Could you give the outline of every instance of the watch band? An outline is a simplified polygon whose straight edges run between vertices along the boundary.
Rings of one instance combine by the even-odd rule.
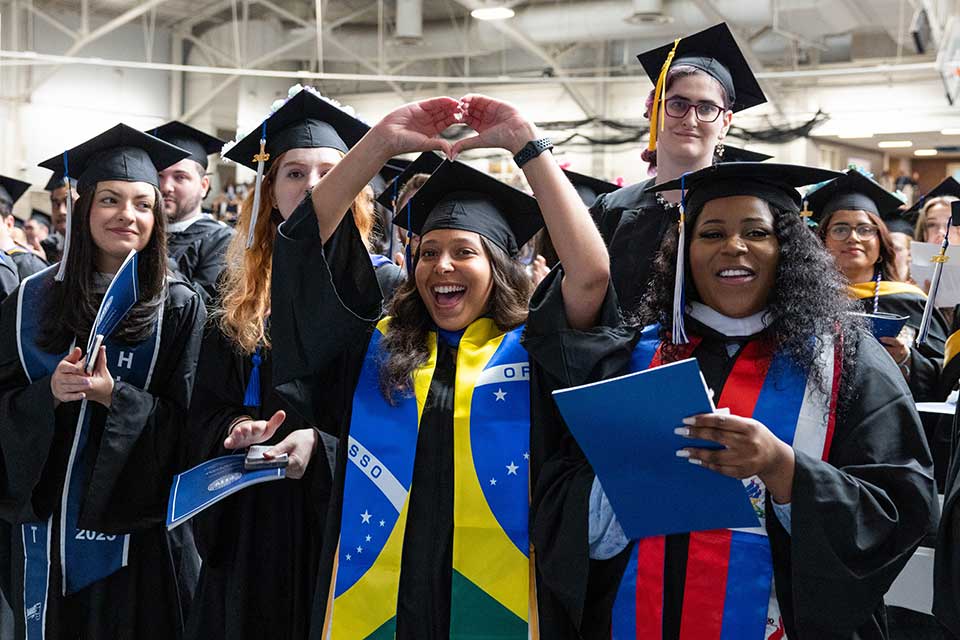
[[[518,167],[522,168],[527,162],[540,155],[545,151],[551,150],[555,147],[549,138],[541,138],[529,142],[514,156],[514,160]]]

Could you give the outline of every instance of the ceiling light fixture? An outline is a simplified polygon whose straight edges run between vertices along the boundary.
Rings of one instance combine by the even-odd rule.
[[[892,141],[883,141],[878,143],[878,148],[908,148],[913,146],[912,141],[902,140],[896,140]]]
[[[477,20],[490,21],[503,20],[513,18],[515,14],[514,10],[508,6],[504,5],[490,4],[476,8],[471,11],[471,16]]]
[[[912,155],[920,157],[930,156],[934,156],[938,155],[938,149],[916,149]]]
[[[940,133],[943,135],[960,135],[960,128],[944,128],[946,129],[942,129]]]

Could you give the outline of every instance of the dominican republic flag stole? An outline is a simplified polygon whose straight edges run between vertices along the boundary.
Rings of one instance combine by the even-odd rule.
[[[528,476],[530,420],[528,355],[519,342],[523,327],[504,333],[488,318],[480,318],[467,327],[457,348],[454,409],[454,526],[450,638],[490,638],[527,640],[530,626],[530,548],[528,534]],[[413,396],[401,398],[394,407],[383,398],[378,383],[381,343],[389,324],[389,317],[379,323],[371,339],[354,396],[350,428],[341,527],[324,637],[341,640],[394,637],[403,544],[419,424],[436,365],[436,333],[429,334],[430,359],[414,373]]]
[[[127,564],[130,535],[111,535],[79,528],[78,523],[81,505],[91,470],[84,452],[89,436],[89,409],[87,400],[83,400],[69,457],[58,519],[52,515],[45,521],[20,525],[24,550],[24,616],[27,640],[40,640],[44,637],[51,554],[52,528],[59,524],[59,548],[62,595],[74,593],[112,574]],[[67,353],[51,354],[36,345],[47,292],[54,280],[56,264],[22,281],[19,292],[17,310],[17,341],[21,365],[30,383],[50,375]],[[163,312],[162,303],[158,312],[156,330],[149,338],[136,345],[118,344],[108,338],[104,341],[109,369],[116,378],[142,389],[149,385],[159,349]]]
[[[765,488],[757,476],[742,481],[762,526],[746,529],[690,532],[680,625],[680,640],[780,640],[784,635],[774,583],[772,557],[766,531]],[[840,369],[835,341],[829,338],[816,365],[829,389],[828,393],[785,355],[773,352],[762,340],[751,341],[742,349],[724,387],[716,407],[729,408],[732,414],[759,420],[779,438],[797,450],[826,461],[833,434]],[[634,546],[614,604],[612,635],[615,640],[661,640],[664,605],[665,536],[640,539]],[[631,371],[638,371],[662,365],[659,325],[645,328],[632,356]],[[691,355],[699,342],[695,337],[687,347]]]

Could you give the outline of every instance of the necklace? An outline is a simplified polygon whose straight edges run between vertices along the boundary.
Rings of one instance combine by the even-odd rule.
[[[657,203],[663,208],[668,211],[680,208],[679,207],[679,203],[673,203],[668,201],[660,192],[655,193]]]

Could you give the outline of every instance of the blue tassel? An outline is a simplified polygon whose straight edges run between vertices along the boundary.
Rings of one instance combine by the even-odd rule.
[[[257,348],[252,356],[253,367],[246,387],[243,404],[248,407],[261,407],[261,401],[260,366],[262,360],[260,353],[260,347]]]
[[[411,198],[407,203],[406,207],[407,211],[407,240],[405,250],[405,266],[408,278],[413,278],[412,252],[411,248],[412,232],[412,227]]]

